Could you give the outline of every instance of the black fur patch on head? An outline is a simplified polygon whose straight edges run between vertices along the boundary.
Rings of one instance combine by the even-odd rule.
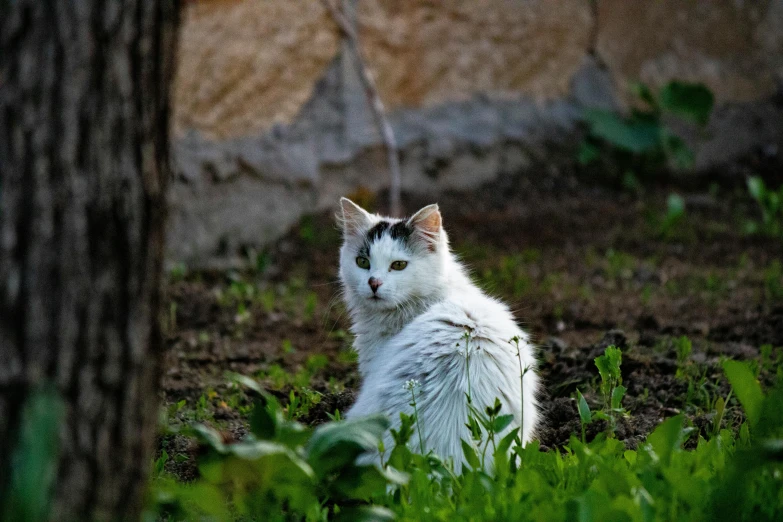
[[[400,221],[393,224],[387,221],[381,221],[374,226],[367,232],[365,241],[358,253],[361,256],[368,257],[370,249],[372,243],[380,239],[384,234],[388,234],[393,240],[400,240],[405,244],[413,233],[413,229],[407,225],[406,221]]]
[[[366,233],[367,242],[371,243],[381,238],[384,233],[389,229],[390,223],[386,221],[381,221],[374,226]]]
[[[413,229],[407,225],[406,221],[400,221],[391,226],[390,230],[390,234],[393,239],[400,239],[404,242],[407,242],[408,238],[413,234]]]

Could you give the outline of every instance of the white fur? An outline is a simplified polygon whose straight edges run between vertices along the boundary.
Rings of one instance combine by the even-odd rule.
[[[436,234],[421,233],[409,247],[385,234],[370,249],[370,271],[356,266],[356,257],[369,229],[383,219],[392,223],[401,221],[369,214],[344,198],[342,202],[344,241],[340,254],[340,272],[346,303],[352,318],[362,384],[357,401],[346,416],[355,417],[381,412],[388,415],[394,426],[399,425],[399,412],[412,414],[411,393],[403,387],[407,380],[418,380],[422,386],[415,393],[425,450],[454,461],[459,468],[463,461],[461,440],[471,441],[467,423],[468,361],[472,402],[481,412],[498,397],[503,405],[501,414],[514,414],[514,421],[501,436],[511,429],[518,430],[523,415],[523,443],[531,441],[539,416],[536,394],[539,386],[533,347],[527,334],[518,327],[506,305],[486,295],[470,281],[464,268],[450,251],[446,233],[439,225]],[[383,283],[378,290],[379,299],[375,299],[368,283],[369,276],[381,279]],[[519,338],[519,350],[526,373],[522,391],[517,346],[511,339]],[[400,271],[389,270],[391,263],[399,260],[408,261],[407,267]],[[470,358],[466,358],[465,333],[470,335]],[[415,432],[410,445],[418,450],[418,436]],[[384,445],[391,450],[392,440],[388,435]],[[420,212],[439,212],[435,205]],[[434,242],[434,252],[426,242]]]

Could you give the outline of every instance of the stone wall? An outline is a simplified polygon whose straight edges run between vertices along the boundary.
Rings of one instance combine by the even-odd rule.
[[[697,170],[728,161],[758,146],[779,147],[783,138],[783,111],[775,99],[783,84],[783,0],[710,2],[671,0],[632,2],[622,0],[362,0],[341,0],[358,24],[363,51],[376,77],[400,145],[404,189],[433,195],[450,188],[467,189],[506,173],[520,173],[550,143],[574,143],[584,107],[625,108],[632,102],[625,87],[638,79],[655,87],[673,79],[705,82],[715,93],[718,105],[706,134],[698,138]],[[172,184],[169,259],[199,265],[235,262],[243,246],[258,246],[279,236],[305,213],[333,207],[338,197],[362,187],[377,191],[388,184],[380,141],[352,62],[344,59],[338,32],[319,1],[261,0],[191,2],[185,11],[175,101],[174,133],[177,180]]]

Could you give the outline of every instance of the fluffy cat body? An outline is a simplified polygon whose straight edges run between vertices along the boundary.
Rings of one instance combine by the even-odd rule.
[[[465,269],[449,249],[448,238],[441,225],[441,217],[436,204],[425,207],[406,221],[370,214],[343,197],[341,203],[344,240],[340,255],[340,274],[347,306],[352,319],[362,384],[357,400],[347,414],[349,418],[378,413],[386,413],[394,426],[399,425],[399,412],[413,414],[411,391],[412,384],[425,453],[431,450],[443,458],[452,459],[458,467],[463,463],[462,438],[470,443],[466,394],[470,393],[473,405],[481,411],[499,398],[502,404],[501,415],[511,414],[515,419],[499,436],[522,425],[523,444],[533,436],[539,415],[536,397],[539,385],[533,348],[526,333],[518,327],[506,305],[482,292],[469,278]],[[414,449],[419,449],[418,436],[410,441]],[[524,375],[524,387],[520,378],[520,357]],[[385,447],[392,448],[391,438],[387,435]]]

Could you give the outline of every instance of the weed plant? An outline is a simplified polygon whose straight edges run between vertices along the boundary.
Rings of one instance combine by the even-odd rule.
[[[643,521],[666,520],[781,520],[783,506],[783,381],[765,393],[756,378],[759,370],[744,362],[724,361],[723,368],[733,391],[713,401],[713,427],[703,435],[696,433],[681,414],[664,420],[637,449],[631,450],[612,436],[615,418],[627,414],[622,406],[621,350],[611,346],[595,361],[601,380],[602,409],[592,413],[584,397],[577,391],[578,408],[583,427],[581,439],[575,435],[561,451],[542,452],[537,441],[522,446],[516,429],[499,436],[512,420],[500,414],[500,401],[482,408],[466,396],[470,417],[463,441],[465,467],[459,468],[428,451],[417,430],[417,415],[401,415],[399,425],[391,431],[393,447],[387,448],[380,442],[390,423],[383,417],[330,422],[313,429],[298,423],[254,380],[236,376],[236,380],[256,397],[250,416],[250,434],[241,442],[226,445],[218,432],[199,424],[188,430],[209,450],[198,460],[200,479],[185,485],[163,471],[165,462],[156,461],[147,520],[274,520],[439,521],[518,520]],[[737,398],[746,414],[737,431],[721,428],[731,397]],[[599,418],[608,419],[608,431],[587,442],[583,426]],[[680,362],[687,367],[688,343],[681,339],[676,342]],[[413,382],[406,384],[413,404],[417,401],[418,386]],[[764,370],[775,362],[770,348],[764,350]],[[689,437],[695,449],[687,451],[681,446]],[[493,466],[484,466],[488,454],[492,456]],[[464,354],[471,356],[467,337]]]

